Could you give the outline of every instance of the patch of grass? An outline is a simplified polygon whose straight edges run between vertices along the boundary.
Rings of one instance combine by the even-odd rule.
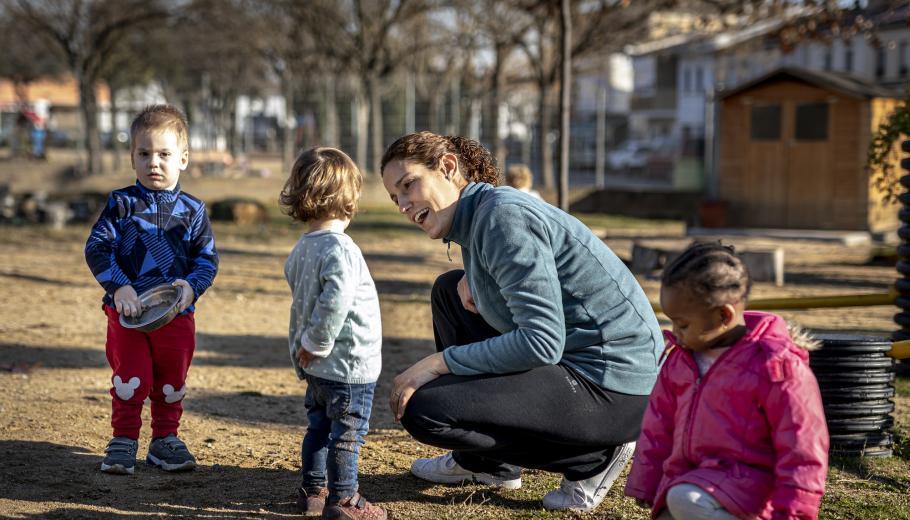
[[[425,233],[399,213],[394,205],[388,204],[378,205],[372,204],[360,207],[349,228],[349,232],[356,241],[360,235],[367,235],[371,238],[388,238],[421,237],[426,238]]]
[[[859,458],[835,457],[831,459],[826,492],[820,512],[820,518],[854,518],[858,519],[887,518],[910,518],[910,463],[903,458],[895,456],[888,458]]]
[[[426,237],[422,231],[397,212],[395,206],[388,204],[370,204],[361,206],[347,230],[355,240],[363,238],[382,239],[412,237]],[[261,230],[259,226],[247,226],[245,230],[240,226],[232,226],[226,225],[224,231],[238,237],[261,241],[267,239],[266,235],[273,233],[297,235],[305,229],[304,225],[294,221],[281,211],[280,207],[276,204],[265,205],[271,222]]]
[[[897,395],[903,396],[910,397],[910,376],[898,376],[895,380],[895,390]]]
[[[249,225],[242,226],[230,223],[218,222],[212,222],[212,226],[217,242],[226,243],[232,241],[242,242],[247,245],[262,245],[280,241],[294,239],[299,235],[301,228],[293,226],[291,221],[286,218],[280,221],[273,220],[267,224]]]
[[[910,377],[900,376],[895,380],[897,410],[895,414],[896,424],[893,430],[893,448],[894,456],[887,458],[832,457],[830,461],[826,492],[820,511],[820,518],[855,519],[910,519],[910,440],[908,436],[908,425],[902,421],[910,392]]]
[[[616,215],[593,213],[579,213],[573,215],[591,228],[599,228],[607,230],[628,230],[628,229],[661,231],[671,234],[681,234],[685,232],[685,225],[684,221],[672,220],[646,219]]]
[[[60,229],[55,229],[47,225],[39,225],[27,223],[2,223],[0,227],[0,234],[6,244],[24,244],[45,241],[49,238],[53,239],[54,245],[62,247],[77,247],[84,244],[90,232],[91,224],[83,223],[64,226]]]

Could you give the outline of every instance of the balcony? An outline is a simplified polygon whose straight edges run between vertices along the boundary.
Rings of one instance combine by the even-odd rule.
[[[662,89],[651,89],[646,91],[640,90],[633,92],[630,102],[630,109],[634,111],[651,110],[675,110],[677,106],[677,94],[675,89],[664,88]]]

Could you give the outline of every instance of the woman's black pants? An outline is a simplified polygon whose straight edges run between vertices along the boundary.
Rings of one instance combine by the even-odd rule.
[[[462,467],[476,473],[489,473],[504,480],[519,477],[521,467],[561,473],[569,480],[576,481],[596,475],[606,468],[617,446],[637,439],[648,396],[630,395],[605,390],[561,363],[516,373],[472,376],[444,375],[420,388],[409,400],[402,422],[406,430],[420,442],[453,451],[454,460]],[[480,341],[500,334],[478,315],[465,310],[457,294],[457,284],[464,272],[456,270],[441,275],[434,285],[431,297],[432,313],[437,352],[451,346]]]

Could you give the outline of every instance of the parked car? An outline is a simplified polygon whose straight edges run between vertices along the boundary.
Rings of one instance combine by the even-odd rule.
[[[652,150],[649,144],[637,141],[628,141],[616,149],[607,153],[607,162],[609,167],[614,170],[620,170],[639,169],[644,167],[647,163]]]
[[[47,136],[47,145],[52,147],[63,148],[68,148],[75,147],[77,143],[74,137],[73,137],[66,131],[59,129],[49,129]]]

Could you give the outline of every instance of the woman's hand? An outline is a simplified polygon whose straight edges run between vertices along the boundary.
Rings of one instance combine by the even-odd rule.
[[[475,305],[467,279],[466,273],[459,281],[457,285],[457,292],[464,308],[470,312],[477,314],[480,314]]]
[[[451,373],[445,363],[442,353],[437,353],[426,357],[416,363],[394,378],[390,401],[390,406],[396,421],[400,421],[410,398],[420,387],[442,375]]]

